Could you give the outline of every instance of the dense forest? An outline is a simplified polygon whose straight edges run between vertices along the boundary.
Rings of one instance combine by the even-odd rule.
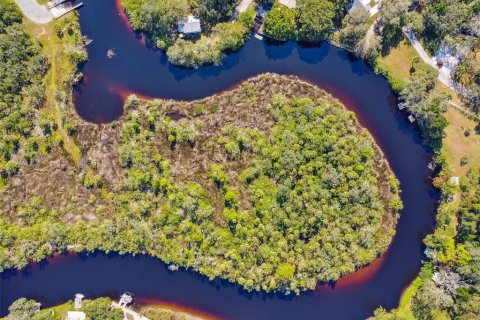
[[[277,2],[273,3],[273,8],[266,15],[263,30],[265,34],[275,39],[283,41],[294,40],[317,43],[329,39],[334,30],[336,21],[340,21],[344,14],[347,1],[315,0],[297,0],[297,8],[289,8]]]
[[[70,163],[49,162],[39,161],[37,169],[20,172],[2,193],[16,205],[2,206],[5,213],[0,222],[3,231],[0,240],[1,269],[13,267],[19,268],[57,252],[95,250],[150,254],[163,260],[174,269],[180,266],[191,267],[211,278],[222,277],[239,283],[249,290],[296,292],[314,288],[318,281],[334,280],[373,260],[386,249],[393,235],[398,211],[402,207],[397,182],[370,135],[356,123],[355,116],[321,90],[292,78],[264,75],[248,81],[235,90],[215,97],[189,103],[154,100],[150,102],[130,97],[126,103],[127,113],[122,121],[100,127],[77,121],[76,138],[86,156],[83,168],[76,168]],[[48,184],[51,179],[65,182],[60,193],[56,190],[32,190],[22,185],[41,180]],[[87,209],[75,205],[86,195]]]
[[[22,24],[22,14],[12,2],[5,0],[0,0],[0,187],[8,177],[17,173],[19,169],[19,161],[32,161],[40,144],[37,137],[32,136],[36,119],[36,111],[43,105],[45,89],[42,82],[44,75],[48,68],[48,63],[39,44],[33,40],[25,30]]]

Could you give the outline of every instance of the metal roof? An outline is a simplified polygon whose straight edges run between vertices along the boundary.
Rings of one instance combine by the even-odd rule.
[[[197,33],[201,33],[201,28],[200,19],[197,18],[193,16],[189,16],[178,23],[178,31],[185,34]]]

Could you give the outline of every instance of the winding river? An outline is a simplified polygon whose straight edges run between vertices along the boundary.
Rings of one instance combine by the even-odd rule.
[[[99,123],[112,121],[122,115],[122,100],[131,92],[142,96],[189,100],[211,95],[234,86],[244,79],[266,72],[295,75],[327,90],[341,100],[348,108],[356,113],[362,125],[369,129],[384,152],[401,183],[402,196],[405,206],[401,213],[396,235],[387,253],[372,264],[340,280],[335,285],[319,285],[316,290],[296,296],[246,292],[236,285],[220,280],[210,281],[197,273],[186,270],[170,272],[164,263],[152,258],[98,254],[60,256],[32,266],[23,271],[12,271],[2,274],[0,280],[0,312],[5,314],[10,303],[22,296],[34,297],[49,305],[73,298],[74,293],[81,292],[89,296],[120,293],[126,290],[135,293],[137,301],[165,302],[225,319],[363,319],[371,315],[374,309],[380,305],[389,308],[396,307],[403,290],[417,274],[421,265],[422,253],[421,239],[432,230],[434,206],[437,197],[428,180],[429,173],[426,164],[431,156],[423,146],[417,133],[396,110],[395,99],[386,80],[376,74],[362,61],[352,59],[347,52],[327,44],[314,48],[304,48],[294,43],[274,46],[253,38],[238,52],[227,57],[221,67],[204,67],[197,70],[180,69],[169,64],[163,54],[148,47],[143,38],[132,32],[115,0],[82,0],[86,4],[80,11],[81,30],[94,41],[88,46],[89,60],[82,69],[86,80],[75,90],[75,103],[78,114],[87,120]],[[108,58],[106,52],[113,49],[115,56]]]

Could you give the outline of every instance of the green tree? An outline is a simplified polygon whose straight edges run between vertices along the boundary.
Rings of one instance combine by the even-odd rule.
[[[285,282],[293,279],[295,271],[295,267],[290,264],[286,263],[285,263],[278,265],[275,275],[275,277],[281,281]]]
[[[423,15],[424,25],[423,36],[426,41],[426,48],[433,54],[438,48],[447,35],[453,38],[460,34],[462,30],[468,29],[468,24],[473,14],[473,8],[468,3],[468,1],[458,0],[432,0],[430,4],[425,11]]]
[[[8,309],[9,313],[6,320],[29,320],[33,318],[37,309],[37,301],[31,300],[24,298],[20,298],[14,302]]]
[[[195,2],[196,6],[193,12],[201,18],[203,23],[205,24],[207,28],[210,28],[219,22],[223,22],[229,20],[233,16],[237,2],[237,0],[198,0]]]
[[[335,9],[333,3],[328,0],[298,0],[298,22],[300,26],[298,33],[298,39],[304,41],[313,42],[317,42],[325,40],[329,38],[334,28],[334,24],[333,19],[335,15]]]
[[[295,40],[297,36],[297,21],[296,21],[298,13],[297,9],[291,9],[285,6],[275,2],[271,10],[267,14],[264,20],[264,32],[269,36],[281,41]]]
[[[383,43],[384,47],[388,47],[394,44],[394,42],[398,39],[402,32],[401,29],[406,23],[407,13],[408,8],[411,3],[409,0],[383,0],[379,6],[379,22],[383,28]]]
[[[364,38],[368,28],[368,23],[369,15],[367,11],[362,8],[351,10],[344,19],[342,28],[340,32],[340,41],[344,44],[350,47],[358,53],[358,48],[360,41]]]
[[[141,23],[141,28],[150,34],[155,41],[160,39],[168,42],[170,32],[171,33],[176,27],[178,22],[188,11],[188,6],[184,0],[147,0],[140,9],[138,16],[138,18]]]
[[[413,299],[413,312],[417,319],[422,320],[431,320],[435,319],[432,311],[440,311],[453,305],[453,301],[452,297],[448,295],[445,291],[440,288],[438,288],[432,280],[426,280],[422,286],[418,290]]]
[[[0,0],[0,33],[3,32],[5,27],[11,25],[15,23],[21,23],[23,17],[21,12],[12,0]]]
[[[93,300],[89,300],[85,301],[82,310],[85,312],[89,319],[94,320],[123,320],[123,313],[121,309],[116,308],[112,307],[112,301],[108,298],[104,297]]]

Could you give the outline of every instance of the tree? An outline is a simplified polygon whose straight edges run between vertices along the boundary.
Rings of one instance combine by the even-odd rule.
[[[94,320],[123,320],[123,314],[122,310],[112,307],[112,303],[109,298],[103,297],[104,298],[99,298],[95,300],[88,300],[84,302],[83,311],[85,312],[89,319]]]
[[[29,320],[33,318],[37,310],[38,306],[36,301],[24,298],[20,298],[14,302],[8,309],[9,313],[6,320]]]
[[[416,293],[413,299],[413,312],[416,317],[420,320],[433,320],[434,318],[432,311],[445,309],[453,305],[453,301],[452,297],[443,290],[437,287],[434,282],[430,280],[426,280]]]
[[[293,279],[294,274],[295,270],[295,267],[287,263],[282,264],[278,265],[277,270],[275,274],[275,277],[280,280],[284,282]]]
[[[138,16],[141,23],[141,28],[150,34],[154,40],[162,40],[166,41],[170,32],[172,32],[181,18],[188,12],[188,7],[185,1],[171,0],[148,0],[140,9]]]
[[[401,28],[405,25],[407,16],[407,10],[412,1],[406,0],[385,0],[380,3],[379,8],[379,13],[380,15],[379,20],[380,24],[383,28],[383,46],[391,46],[393,41],[401,34]]]
[[[233,16],[237,2],[237,0],[198,0],[196,3],[196,7],[193,12],[200,17],[207,28],[211,28],[211,27],[219,22],[223,22],[228,20]]]
[[[291,9],[287,7],[276,2],[273,6],[271,11],[268,12],[264,20],[264,32],[275,39],[282,41],[295,40],[297,35],[297,24],[296,20],[298,12],[297,9]]]
[[[346,12],[346,7],[350,1],[351,0],[328,0],[331,1],[333,3],[335,11],[335,22],[338,26],[340,24]]]
[[[426,41],[426,47],[432,54],[436,51],[446,36],[454,37],[460,33],[462,29],[467,29],[473,13],[472,7],[465,1],[461,0],[433,0],[423,15],[424,19],[424,28],[423,35]]]
[[[333,17],[334,19],[335,13],[334,6],[332,2],[328,0],[299,0],[298,5],[298,20],[300,27],[298,34],[298,39],[303,41],[316,42],[322,41],[329,38],[334,28]]]
[[[368,23],[369,16],[368,12],[362,8],[357,8],[350,11],[344,19],[342,28],[340,34],[340,41],[344,44],[350,47],[358,53],[359,45],[360,41],[364,38],[368,28],[367,21]]]
[[[4,31],[3,30],[6,26],[11,25],[15,23],[21,23],[22,21],[22,14],[18,9],[18,8],[13,1],[7,0],[0,0],[0,33]]]

